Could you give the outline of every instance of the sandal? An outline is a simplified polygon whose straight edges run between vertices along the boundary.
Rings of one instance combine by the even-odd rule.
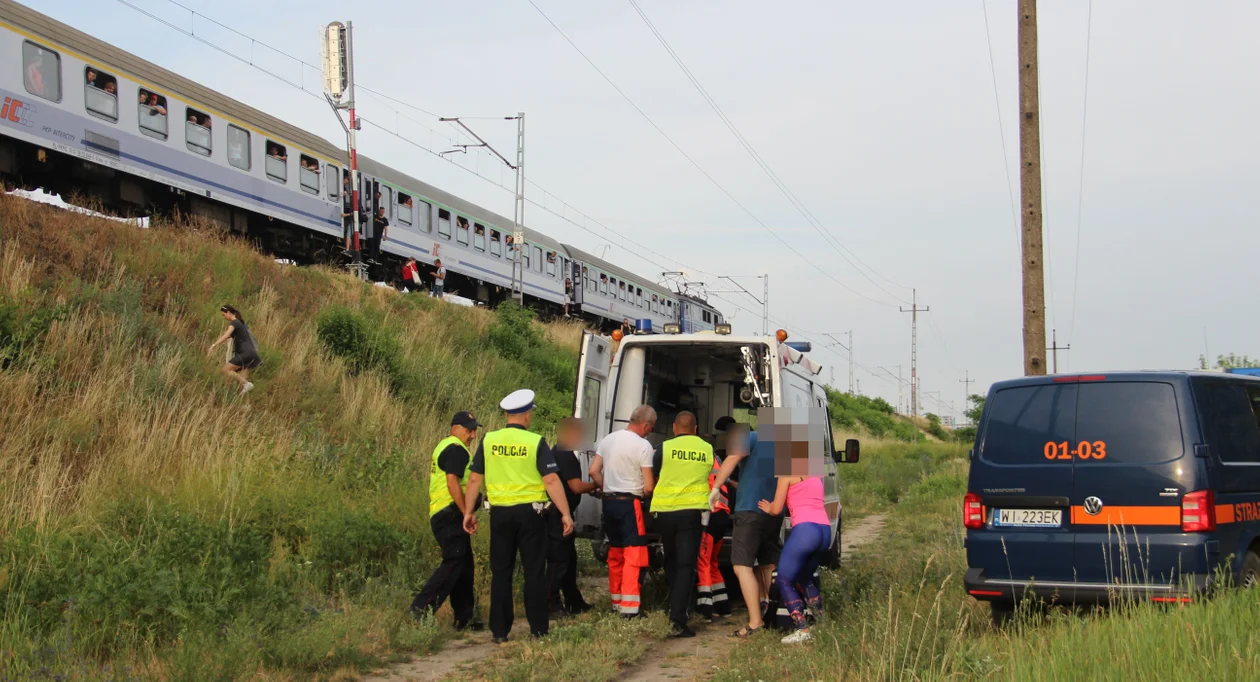
[[[730,636],[734,638],[745,639],[763,629],[765,627],[759,628],[751,628],[747,626],[743,626],[733,632]]]

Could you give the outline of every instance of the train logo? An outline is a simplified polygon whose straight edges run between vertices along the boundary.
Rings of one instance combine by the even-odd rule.
[[[2,106],[0,106],[0,120],[5,120],[22,125],[26,127],[30,127],[34,125],[33,116],[35,109],[34,105],[22,101],[11,97],[5,97]]]

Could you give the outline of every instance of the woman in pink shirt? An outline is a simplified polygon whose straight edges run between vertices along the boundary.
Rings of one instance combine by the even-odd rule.
[[[779,476],[774,502],[762,500],[757,504],[761,510],[772,515],[782,514],[785,501],[791,520],[791,531],[782,551],[775,580],[781,597],[798,631],[781,639],[784,644],[802,643],[812,639],[805,617],[804,606],[806,601],[817,616],[821,611],[820,587],[814,576],[830,546],[831,528],[823,502],[823,484],[820,476]]]

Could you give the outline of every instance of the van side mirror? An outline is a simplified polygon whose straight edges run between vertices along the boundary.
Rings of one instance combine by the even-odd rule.
[[[833,451],[833,460],[838,463],[858,463],[860,454],[860,442],[856,439],[847,439],[844,450],[840,451]]]

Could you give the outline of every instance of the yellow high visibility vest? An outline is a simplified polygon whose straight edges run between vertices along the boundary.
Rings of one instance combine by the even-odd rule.
[[[662,461],[660,477],[652,496],[651,511],[657,512],[695,509],[708,510],[709,478],[714,460],[713,447],[696,435],[679,436],[662,444]]]
[[[541,475],[538,471],[536,457],[542,436],[522,429],[509,427],[490,432],[483,438],[483,450],[486,494],[491,506],[505,506],[548,501],[548,496]]]
[[[447,484],[447,473],[439,468],[438,461],[441,453],[449,446],[453,444],[460,446],[467,452],[467,446],[455,436],[449,436],[437,444],[432,454],[429,493],[430,498],[429,511],[431,517],[454,502],[449,492]],[[465,490],[468,479],[469,468],[466,464],[460,483],[461,491]]]

